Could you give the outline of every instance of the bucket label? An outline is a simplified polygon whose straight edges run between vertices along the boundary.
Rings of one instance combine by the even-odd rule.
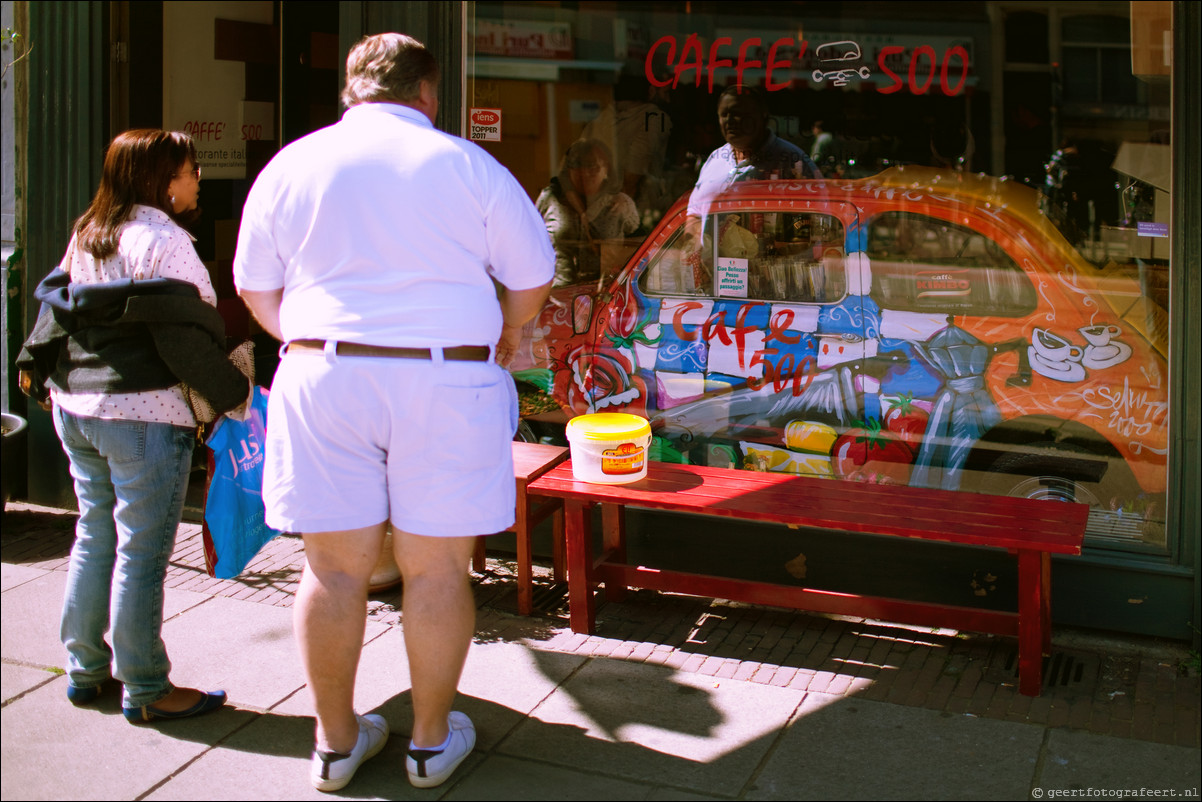
[[[643,470],[645,461],[645,449],[633,443],[627,442],[610,449],[606,449],[601,452],[601,470],[604,475],[626,475],[638,473]]]

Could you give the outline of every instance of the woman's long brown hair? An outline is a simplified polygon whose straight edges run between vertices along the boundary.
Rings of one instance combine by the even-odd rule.
[[[183,226],[193,222],[199,215],[199,209],[176,215],[169,193],[170,181],[190,162],[196,164],[196,151],[191,137],[181,132],[152,129],[134,129],[119,134],[107,148],[99,187],[92,203],[76,223],[74,228],[77,246],[100,260],[113,255],[118,247],[120,230],[128,220],[134,206],[140,204],[158,208]]]

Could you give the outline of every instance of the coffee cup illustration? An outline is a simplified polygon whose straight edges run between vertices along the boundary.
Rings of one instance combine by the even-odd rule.
[[[1078,330],[1088,342],[1081,360],[1082,364],[1089,369],[1105,369],[1124,362],[1131,356],[1132,350],[1128,344],[1115,338],[1121,333],[1121,328],[1113,324],[1084,327]]]
[[[1111,324],[1083,327],[1078,330],[1090,346],[1101,347],[1108,345],[1111,340],[1121,334],[1121,329],[1117,325]]]
[[[1033,370],[1043,376],[1062,382],[1075,382],[1083,380],[1086,376],[1086,371],[1082,364],[1084,352],[1082,348],[1061,336],[1046,329],[1035,328],[1032,334],[1032,343],[1028,350],[1029,361]]]
[[[1036,327],[1032,335],[1032,345],[1035,353],[1039,355],[1044,361],[1052,363],[1065,362],[1079,362],[1084,354],[1081,347],[1053,332]]]

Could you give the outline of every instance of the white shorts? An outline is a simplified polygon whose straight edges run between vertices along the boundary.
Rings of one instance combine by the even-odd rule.
[[[503,531],[515,522],[515,493],[511,443],[517,424],[517,395],[511,376],[493,362],[460,362],[293,353],[282,358],[269,397],[263,496],[269,525],[284,532],[315,533],[356,529],[390,520],[395,529],[418,535],[441,537],[482,535]]]

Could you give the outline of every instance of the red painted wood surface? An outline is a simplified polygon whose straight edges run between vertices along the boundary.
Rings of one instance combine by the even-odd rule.
[[[569,448],[539,443],[529,443],[514,441],[511,448],[514,465],[515,478],[523,483],[540,476],[551,468],[559,464],[569,457]]]
[[[821,590],[629,565],[618,565],[607,562],[598,567],[598,578],[605,582],[608,594],[610,580],[645,589],[737,600],[748,603],[790,608],[830,614],[855,616],[891,621],[901,621],[920,626],[947,627],[1005,635],[1017,635],[1020,629],[1017,613],[924,602],[917,602]]]
[[[574,480],[570,460],[541,476],[533,486],[537,494],[657,509],[730,517],[738,519],[873,534],[894,535],[961,544],[1013,549],[1035,547],[1052,553],[1079,554],[1088,511],[1088,505],[897,486],[881,485],[799,476],[651,462],[647,478],[627,485],[603,485]]]

